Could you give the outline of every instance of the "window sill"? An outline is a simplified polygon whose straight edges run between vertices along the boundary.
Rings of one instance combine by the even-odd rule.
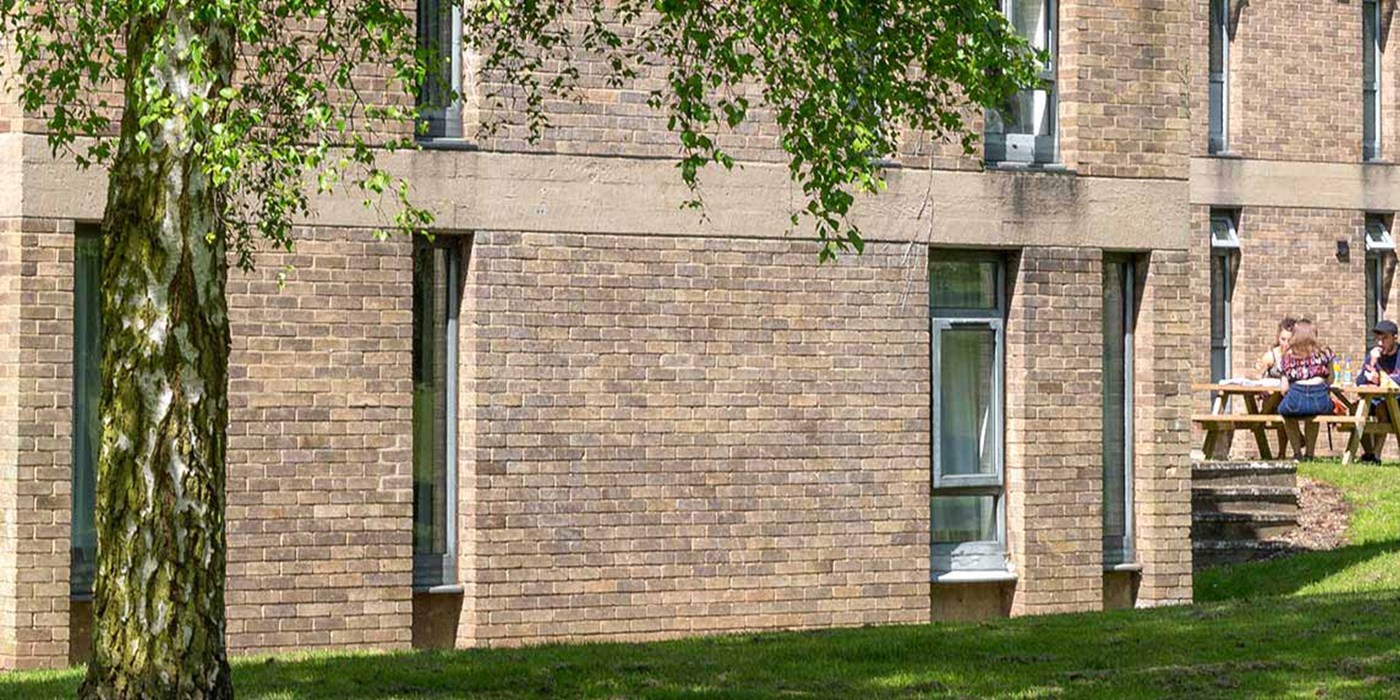
[[[71,594],[69,599],[73,602],[93,602],[96,596],[92,593],[83,593],[81,594]]]
[[[459,584],[444,584],[446,585],[424,586],[413,586],[413,593],[417,594],[438,595],[463,595],[465,590],[463,586]]]
[[[983,161],[983,167],[985,171],[992,171],[1026,173],[1043,173],[1077,175],[1077,171],[1067,167],[1062,163],[1028,163],[1012,161]]]
[[[428,137],[417,139],[417,144],[424,150],[463,151],[475,151],[480,149],[476,142],[460,137]]]
[[[1375,159],[1363,159],[1362,164],[1364,165],[1391,166],[1396,164],[1395,161],[1382,158]]]
[[[1014,582],[1018,579],[1015,573],[1008,571],[990,571],[958,571],[942,573],[935,573],[932,578],[932,583],[943,584],[992,583]]]
[[[1140,572],[1144,569],[1140,563],[1122,563],[1120,564],[1112,564],[1103,566],[1105,573],[1132,572]]]

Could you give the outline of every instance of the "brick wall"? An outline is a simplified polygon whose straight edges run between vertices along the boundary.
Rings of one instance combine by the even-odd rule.
[[[20,397],[19,380],[19,317],[21,305],[20,271],[22,250],[19,221],[15,219],[0,220],[0,670],[16,666],[17,633],[19,524],[18,519],[18,469],[19,453],[18,422]]]
[[[1336,162],[1358,162],[1361,158],[1362,120],[1361,46],[1362,22],[1360,1],[1275,0],[1245,4],[1239,15],[1231,50],[1229,151],[1247,158]],[[1193,0],[1195,27],[1192,55],[1193,154],[1207,153],[1208,24],[1209,0]]]
[[[62,665],[68,657],[70,472],[72,365],[72,222],[24,219],[7,235],[19,237],[19,274],[10,280],[19,290],[17,374],[19,386],[17,413],[18,457],[14,474],[16,543],[14,565],[16,569],[14,668]]]
[[[1186,178],[1191,126],[1184,69],[1190,59],[1192,21],[1189,7],[1141,0],[1067,0],[1060,4],[1058,108],[1061,158],[1066,165],[1089,175]],[[487,150],[560,152],[574,154],[673,157],[678,153],[676,137],[666,129],[667,115],[646,105],[649,91],[664,85],[665,68],[647,69],[636,83],[621,88],[608,85],[606,61],[580,53],[578,62],[581,101],[546,99],[544,109],[553,125],[538,143],[529,143],[527,130],[509,125],[480,143]],[[966,156],[957,145],[908,130],[895,160],[909,167],[979,169],[982,161],[981,148]],[[777,126],[761,107],[737,132],[722,134],[720,140],[739,160],[787,161],[779,145]],[[508,97],[503,105],[477,100],[470,105],[472,114],[491,123],[521,111],[497,77],[469,76],[479,96],[499,90]],[[968,109],[967,127],[979,136],[983,127],[980,109]],[[746,92],[758,105],[760,91],[750,87]]]
[[[1311,318],[1317,325],[1320,340],[1343,358],[1352,358],[1354,366],[1362,359],[1370,333],[1365,326],[1365,252],[1363,236],[1364,214],[1358,211],[1243,207],[1239,222],[1241,253],[1233,303],[1233,374],[1241,376],[1250,371],[1259,357],[1273,345],[1278,321],[1286,315]],[[1200,233],[1192,237],[1192,279],[1201,337],[1197,354],[1195,381],[1209,381],[1209,320],[1210,282],[1208,224],[1209,208],[1193,206],[1193,228]],[[1345,240],[1350,246],[1350,261],[1337,260],[1337,241]]]
[[[365,231],[302,230],[297,255],[268,255],[253,279],[233,272],[230,283],[233,336],[229,470],[229,644],[233,650],[291,651],[312,648],[392,648],[408,646],[411,506],[409,387],[411,272],[404,242],[378,243]],[[17,430],[17,461],[0,462],[0,498],[17,500],[4,514],[0,553],[0,663],[21,667],[62,665],[69,657],[69,555],[72,314],[72,221],[25,220],[21,230],[4,232],[11,243],[0,257],[6,288],[18,289],[20,298],[14,347],[0,349],[19,358],[3,366],[18,372],[18,405],[0,408],[16,413],[5,429]],[[296,265],[280,292],[274,277],[284,264]],[[17,266],[7,254],[17,248],[23,257]],[[6,440],[0,434],[0,458],[6,454]],[[0,324],[7,318],[0,303]]]
[[[636,639],[750,629],[912,622],[928,619],[928,364],[925,253],[917,246],[871,244],[864,257],[817,268],[812,246],[800,241],[477,233],[467,294],[476,308],[475,395],[477,430],[475,544],[476,639],[486,645],[597,637]]]
[[[1009,550],[1019,577],[1012,606],[1013,614],[1094,610],[1102,606],[1102,252],[1097,249],[1057,248],[1025,248],[1019,257],[1019,272],[1010,301],[1007,329],[1006,435]]]
[[[1251,372],[1257,359],[1273,345],[1278,321],[1285,315],[1311,318],[1317,324],[1320,340],[1341,358],[1351,360],[1353,372],[1359,369],[1371,336],[1366,325],[1366,259],[1364,239],[1364,211],[1247,207],[1241,210],[1239,233],[1242,245],[1233,306],[1233,376],[1243,376]],[[1210,292],[1208,229],[1209,207],[1192,207],[1194,235],[1191,250],[1192,301],[1199,327],[1193,381],[1209,381],[1209,353],[1208,332]],[[1400,306],[1400,291],[1393,283],[1393,264],[1388,273],[1388,315],[1393,321]],[[1253,440],[1235,439],[1234,452],[1238,457],[1253,454]],[[1349,261],[1340,261],[1337,256],[1337,242],[1345,240],[1350,247]],[[1194,395],[1193,406],[1199,413],[1207,410],[1207,398]],[[1329,453],[1325,435],[1319,442],[1319,454]],[[1195,429],[1193,447],[1200,447],[1201,431]]]
[[[376,242],[367,230],[300,229],[296,254],[264,256],[255,275],[231,272],[229,284],[233,345],[230,363],[228,628],[230,650],[288,651],[318,648],[403,648],[409,643],[411,556],[411,261],[407,241]],[[280,291],[275,278],[284,264],[295,266]]]
[[[1141,607],[1189,602],[1192,597],[1192,555],[1190,538],[1190,464],[1192,396],[1190,390],[1196,349],[1201,343],[1201,330],[1192,295],[1192,261],[1186,251],[1154,251],[1148,258],[1135,335],[1135,450],[1134,477],[1135,547],[1142,569],[1136,604]]]
[[[1061,148],[1065,164],[1086,175],[1184,178],[1187,174],[1191,116],[1181,70],[1189,63],[1192,25],[1189,5],[1138,0],[1066,0],[1059,5],[1061,21],[1059,83],[1060,88]]]

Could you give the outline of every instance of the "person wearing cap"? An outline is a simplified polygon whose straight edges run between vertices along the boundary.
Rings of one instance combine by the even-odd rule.
[[[1400,330],[1396,323],[1388,320],[1381,320],[1373,329],[1374,347],[1369,351],[1365,362],[1357,380],[1358,385],[1382,385],[1382,377],[1388,375],[1391,379],[1400,380],[1400,344],[1397,340]],[[1362,444],[1363,453],[1361,458],[1363,462],[1380,462],[1377,452],[1383,447],[1384,435],[1363,437]],[[1378,420],[1389,420],[1384,400],[1374,399],[1372,403],[1372,412]]]
[[[1373,329],[1375,344],[1369,352],[1357,381],[1359,385],[1377,385],[1381,383],[1381,375],[1386,374],[1395,377],[1400,358],[1400,344],[1397,340],[1400,330],[1396,323],[1388,320],[1381,320]]]

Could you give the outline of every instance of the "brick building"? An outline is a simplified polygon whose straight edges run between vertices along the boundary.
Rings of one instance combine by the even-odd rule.
[[[1393,263],[1380,228],[1399,205],[1384,161],[1396,76],[1383,57],[1392,4],[1367,2],[1169,3],[1158,0],[1045,0],[1007,3],[1022,32],[1054,53],[1047,86],[976,122],[986,145],[976,156],[913,135],[891,169],[889,193],[859,203],[866,254],[819,268],[813,244],[785,232],[795,198],[772,125],[757,123],[730,138],[743,169],[707,178],[708,221],[677,207],[686,195],[672,165],[673,137],[637,94],[597,83],[584,104],[551,104],[555,128],[537,145],[510,128],[484,139],[463,138],[487,108],[470,99],[481,79],[464,60],[465,105],[441,113],[422,152],[391,157],[440,219],[433,244],[372,239],[373,218],[349,198],[321,200],[292,254],[266,254],[255,274],[230,276],[233,335],[229,472],[229,643],[235,652],[520,644],[554,640],[647,639],[742,630],[890,623],[1179,603],[1191,600],[1189,383],[1252,361],[1283,311],[1317,317],[1330,344],[1359,357],[1368,313],[1384,313]],[[0,667],[59,666],[86,654],[91,518],[95,238],[105,190],[102,176],[51,158],[37,125],[8,104],[0,137],[0,366]]]
[[[1196,318],[1211,320],[1210,344],[1201,343],[1196,360],[1198,380],[1245,375],[1273,342],[1277,321],[1288,315],[1316,320],[1322,341],[1358,368],[1371,341],[1369,330],[1379,318],[1395,318],[1393,213],[1400,208],[1393,161],[1400,88],[1400,75],[1387,54],[1396,4],[1382,1],[1249,3],[1197,0],[1193,66],[1207,66],[1208,83],[1193,78],[1190,192],[1192,237],[1190,254]],[[1248,455],[1253,446],[1236,444],[1236,452]]]

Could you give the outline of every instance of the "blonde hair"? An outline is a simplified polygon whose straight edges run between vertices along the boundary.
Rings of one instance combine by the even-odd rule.
[[[1296,322],[1289,343],[1288,350],[1296,357],[1309,357],[1321,350],[1314,324],[1309,319],[1303,319]]]

